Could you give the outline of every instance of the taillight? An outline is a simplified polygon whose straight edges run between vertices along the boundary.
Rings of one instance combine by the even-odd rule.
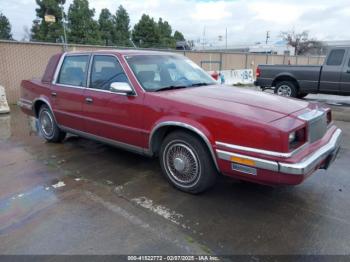
[[[261,71],[259,67],[257,67],[256,72],[256,76],[257,78],[260,77],[261,73]]]

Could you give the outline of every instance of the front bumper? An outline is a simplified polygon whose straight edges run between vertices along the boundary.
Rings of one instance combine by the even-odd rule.
[[[284,174],[297,175],[307,175],[319,168],[327,169],[329,166],[335,159],[339,150],[342,136],[342,132],[340,129],[336,129],[327,143],[321,147],[316,151],[310,154],[297,163],[287,163],[279,161],[275,161],[267,160],[230,152],[218,149],[216,151],[217,155],[219,159],[229,161],[234,163],[234,159],[245,159],[249,160],[249,163],[255,163],[249,167],[254,168],[267,170],[276,172]]]

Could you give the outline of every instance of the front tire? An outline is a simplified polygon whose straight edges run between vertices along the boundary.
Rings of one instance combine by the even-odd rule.
[[[296,86],[293,82],[289,81],[282,81],[277,83],[275,88],[274,93],[281,96],[290,97],[297,97],[298,91],[297,87]]]
[[[164,175],[171,184],[182,191],[195,194],[202,192],[213,186],[218,175],[215,165],[207,147],[196,135],[183,131],[175,131],[166,136],[161,146],[160,153],[160,164]]]
[[[52,142],[57,143],[63,141],[66,135],[66,133],[60,130],[50,109],[47,105],[42,105],[39,111],[38,117],[39,125],[39,130],[42,135],[48,142]]]

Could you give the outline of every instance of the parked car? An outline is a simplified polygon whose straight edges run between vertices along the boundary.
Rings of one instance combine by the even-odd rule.
[[[276,94],[284,96],[303,98],[310,93],[319,93],[343,95],[350,95],[350,47],[337,47],[330,50],[322,66],[312,65],[258,65],[256,72],[256,78],[255,85],[259,86],[263,89],[273,87]]]
[[[22,94],[19,103],[24,113],[38,118],[40,132],[48,142],[62,142],[67,132],[100,141],[138,153],[159,158],[162,171],[169,182],[179,189],[187,192],[198,193],[212,186],[220,173],[243,180],[270,185],[297,185],[319,168],[327,168],[337,155],[342,131],[332,123],[331,110],[317,104],[280,97],[270,94],[219,85],[204,71],[188,58],[175,54],[147,51],[116,50],[93,52],[76,52],[53,55],[41,80],[22,80]]]

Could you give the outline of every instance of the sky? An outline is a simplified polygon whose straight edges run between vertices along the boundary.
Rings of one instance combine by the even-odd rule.
[[[97,18],[102,8],[108,8],[113,14],[121,3],[129,13],[132,27],[138,21],[143,13],[149,14],[157,20],[161,17],[169,22],[174,30],[179,30],[184,34],[185,38],[196,42],[205,40],[208,44],[217,45],[224,45],[225,33],[227,27],[227,38],[229,44],[245,44],[265,41],[266,31],[270,32],[272,42],[279,40],[280,32],[294,29],[297,32],[307,30],[311,36],[320,40],[350,40],[350,32],[348,28],[350,21],[350,5],[349,0],[275,0],[271,1],[265,0],[89,0],[91,8],[96,10],[95,16]],[[12,27],[13,35],[16,40],[22,39],[24,35],[24,26],[31,28],[32,22],[35,18],[35,11],[36,5],[35,0],[0,0],[0,11],[9,18]],[[73,0],[67,0],[66,9]],[[223,41],[219,42],[219,35],[223,35]]]

